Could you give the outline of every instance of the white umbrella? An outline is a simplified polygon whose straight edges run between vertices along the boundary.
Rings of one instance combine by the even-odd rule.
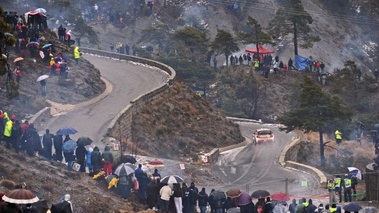
[[[183,178],[177,175],[171,175],[169,176],[163,177],[160,182],[163,183],[171,184],[175,183],[179,183],[184,182]]]
[[[42,8],[39,8],[35,9],[35,11],[41,13],[45,14],[47,12],[46,9]]]
[[[358,179],[362,180],[362,174],[360,170],[355,167],[348,167],[349,172],[356,176]]]
[[[114,172],[114,174],[118,176],[119,177],[123,176],[127,176],[135,172],[135,166],[133,164],[129,163],[123,163],[119,165]]]
[[[37,82],[44,80],[50,77],[47,75],[42,75],[37,78]]]

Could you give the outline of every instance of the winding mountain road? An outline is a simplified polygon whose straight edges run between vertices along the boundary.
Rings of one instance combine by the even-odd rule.
[[[104,146],[99,143],[105,134],[110,121],[125,107],[134,99],[143,94],[166,83],[169,76],[161,70],[144,65],[126,61],[114,60],[107,58],[89,55],[82,56],[96,66],[100,71],[102,76],[108,80],[113,86],[113,90],[104,98],[96,103],[73,110],[66,113],[61,113],[47,121],[46,126],[54,133],[61,127],[69,126],[78,130],[77,134],[72,136],[73,140],[81,136],[87,136],[93,139],[95,145]],[[309,191],[318,188],[318,181],[311,175],[303,172],[282,168],[277,162],[278,157],[284,146],[290,142],[296,135],[280,132],[276,126],[269,126],[274,132],[276,140],[273,144],[261,144],[256,146],[252,144],[236,149],[221,153],[218,164],[214,166],[214,172],[227,184],[214,187],[225,191],[231,188],[239,188],[251,193],[258,189],[265,189],[271,192],[285,191],[287,187],[289,195],[310,195]],[[251,139],[251,135],[254,129],[262,127],[262,124],[257,124],[246,122],[239,122],[241,130],[243,135]],[[308,182],[306,187],[299,184],[304,181]]]
[[[77,134],[71,136],[72,139],[77,139],[81,136],[87,136],[94,140],[94,144],[103,146],[99,143],[105,134],[108,126],[112,119],[135,98],[160,86],[167,83],[169,76],[163,71],[159,69],[145,65],[132,62],[117,60],[113,60],[108,58],[84,54],[83,57],[92,63],[97,68],[100,70],[102,77],[106,78],[112,85],[113,89],[105,98],[95,103],[66,113],[62,113],[52,118],[46,123],[46,127],[50,129],[53,134],[60,128],[67,126],[72,127],[78,130]],[[40,131],[43,135],[44,130]]]
[[[227,184],[219,188],[226,190],[233,188],[238,188],[251,193],[256,190],[260,189],[264,189],[272,193],[279,192],[283,192],[287,191],[289,195],[296,196],[305,196],[318,194],[324,192],[317,190],[319,187],[318,181],[313,175],[296,170],[284,168],[278,164],[278,157],[283,149],[296,135],[293,133],[286,133],[279,131],[278,127],[274,125],[268,125],[246,122],[239,122],[241,131],[244,136],[252,139],[252,135],[255,129],[265,127],[270,128],[274,133],[276,142],[256,145],[251,143],[243,147],[221,153],[219,160],[214,167],[215,173]]]

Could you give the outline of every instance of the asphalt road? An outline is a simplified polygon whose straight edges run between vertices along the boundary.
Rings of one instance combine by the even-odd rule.
[[[158,69],[129,62],[116,60],[94,56],[84,55],[84,58],[90,61],[96,67],[100,70],[102,76],[112,83],[113,89],[109,95],[100,101],[88,106],[85,106],[67,113],[54,117],[47,122],[46,128],[49,128],[53,133],[62,127],[69,126],[77,129],[78,133],[72,136],[73,140],[83,136],[88,136],[94,140],[94,144],[98,145],[103,137],[110,122],[130,101],[154,88],[166,83],[168,79],[168,75]],[[310,195],[310,192],[319,187],[317,181],[312,175],[297,171],[283,168],[277,163],[278,157],[284,146],[292,140],[295,135],[282,133],[274,126],[269,126],[274,132],[276,139],[275,143],[271,144],[261,144],[256,146],[252,144],[237,149],[222,153],[218,163],[214,168],[214,172],[227,184],[220,186],[212,186],[212,188],[220,189],[225,191],[231,188],[238,188],[246,191],[250,193],[258,189],[265,189],[272,193],[286,190],[286,179],[288,179],[288,191],[289,195]],[[254,129],[262,127],[261,125],[245,122],[241,122],[240,127],[243,135],[251,139],[251,135]],[[307,187],[300,186],[302,181],[307,181]],[[172,169],[177,166],[175,162]]]
[[[163,71],[156,68],[130,62],[117,60],[112,60],[108,58],[87,55],[83,55],[84,58],[91,62],[94,66],[100,70],[102,76],[112,83],[113,89],[110,94],[99,102],[72,111],[55,117],[47,121],[46,128],[49,128],[52,133],[54,133],[60,128],[68,126],[77,129],[78,133],[70,137],[75,140],[82,136],[86,136],[91,138],[95,142],[92,144],[98,144],[103,137],[111,120],[125,107],[130,103],[130,101],[147,92],[167,82],[168,80],[168,75]],[[43,134],[44,130],[41,130],[40,134]]]
[[[249,192],[250,194],[254,191],[261,189],[267,190],[271,193],[280,192],[286,192],[286,188],[289,195],[296,196],[314,195],[320,193],[317,189],[319,185],[317,179],[311,175],[297,170],[284,168],[278,164],[278,158],[285,145],[289,143],[296,135],[292,133],[287,134],[278,130],[277,126],[260,124],[245,122],[240,122],[240,128],[243,135],[251,139],[254,130],[264,126],[270,128],[274,133],[276,142],[256,145],[252,143],[244,147],[222,153],[217,163],[214,167],[215,172],[227,185],[216,187],[225,191],[232,188],[237,188]],[[307,186],[301,185],[306,182]]]

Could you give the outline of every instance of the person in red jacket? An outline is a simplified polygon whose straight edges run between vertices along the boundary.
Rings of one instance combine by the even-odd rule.
[[[16,77],[16,81],[19,85],[21,78],[21,71],[19,66],[15,66],[17,67],[15,68],[14,73]]]
[[[287,77],[286,76],[288,69],[287,65],[285,64],[284,63],[283,70],[283,77]]]

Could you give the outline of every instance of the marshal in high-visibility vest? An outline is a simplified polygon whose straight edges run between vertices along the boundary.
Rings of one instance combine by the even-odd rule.
[[[336,130],[335,133],[336,143],[339,145],[342,141],[342,133],[338,130]]]
[[[258,60],[257,59],[254,63],[254,67],[257,68],[259,68],[260,64]]]
[[[334,187],[334,182],[331,178],[329,181],[328,179],[327,187],[328,189],[333,190],[334,190],[335,186]]]
[[[334,179],[334,188],[340,188],[341,186],[341,178],[338,177]]]
[[[350,178],[345,178],[344,181],[344,185],[345,189],[350,189],[352,185],[352,182]]]

